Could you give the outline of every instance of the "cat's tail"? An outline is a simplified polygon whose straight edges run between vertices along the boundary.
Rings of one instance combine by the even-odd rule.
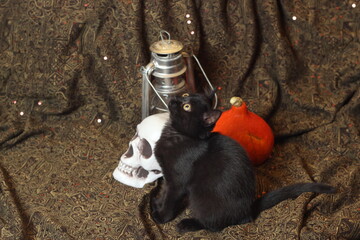
[[[252,207],[253,213],[253,220],[255,220],[261,212],[274,206],[283,201],[291,198],[293,199],[305,192],[324,193],[335,193],[336,189],[333,187],[325,184],[319,183],[298,183],[281,188],[268,193],[259,198],[255,200]]]

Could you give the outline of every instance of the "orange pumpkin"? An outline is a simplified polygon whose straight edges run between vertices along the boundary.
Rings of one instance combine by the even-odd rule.
[[[213,132],[218,132],[224,135],[226,135],[237,141],[241,145],[242,145],[248,154],[250,159],[255,165],[259,165],[265,161],[270,155],[272,151],[274,143],[274,136],[272,131],[268,124],[261,117],[250,111],[248,109],[245,102],[240,97],[234,97],[229,101],[232,105],[231,109],[224,111],[214,127]]]

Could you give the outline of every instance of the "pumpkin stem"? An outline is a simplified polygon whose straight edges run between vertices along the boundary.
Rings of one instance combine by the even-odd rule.
[[[233,97],[230,99],[230,103],[232,106],[239,107],[242,105],[243,101],[240,97]]]

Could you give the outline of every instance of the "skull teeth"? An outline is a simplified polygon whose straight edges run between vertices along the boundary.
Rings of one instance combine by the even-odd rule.
[[[145,178],[148,176],[149,172],[140,166],[136,168],[133,167],[126,164],[121,161],[120,162],[117,168],[119,171],[131,177],[141,178]]]
[[[136,169],[120,161],[120,162],[118,166],[118,170],[125,174],[126,174],[132,177],[133,176]]]

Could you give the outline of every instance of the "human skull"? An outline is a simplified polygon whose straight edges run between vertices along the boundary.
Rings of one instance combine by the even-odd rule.
[[[158,178],[162,176],[162,172],[158,162],[155,157],[154,150],[156,143],[159,139],[163,128],[164,128],[165,124],[169,118],[169,113],[160,113],[146,117],[141,123],[137,125],[137,129],[136,133],[129,143],[129,147],[125,153],[121,156],[119,164],[113,173],[113,177],[120,182],[127,185],[138,188],[142,188],[146,184],[154,181]]]

